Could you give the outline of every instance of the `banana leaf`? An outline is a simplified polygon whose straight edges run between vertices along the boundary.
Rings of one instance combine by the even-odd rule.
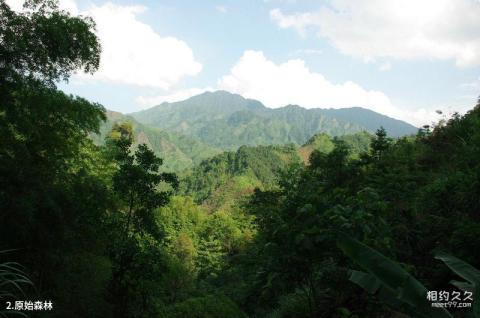
[[[473,290],[474,294],[474,299],[472,307],[473,313],[476,318],[480,318],[480,301],[476,299],[480,292],[480,271],[469,264],[453,256],[443,253],[439,253],[434,257],[444,262],[449,268],[459,276],[467,280],[470,284],[463,282],[451,281],[451,285],[452,284],[459,288],[463,290]]]
[[[414,310],[414,316],[428,318],[434,317],[439,318],[452,318],[452,316],[446,309],[432,307],[430,302],[427,299],[427,290],[423,285],[396,263],[375,250],[354,239],[353,239],[342,233],[338,233],[337,240],[337,244],[342,251],[360,266],[369,274],[376,279],[383,290],[383,294],[395,301],[405,304],[408,314],[413,314],[409,311]],[[368,285],[369,289],[373,289],[373,282],[372,278],[362,277],[356,274],[356,280]]]

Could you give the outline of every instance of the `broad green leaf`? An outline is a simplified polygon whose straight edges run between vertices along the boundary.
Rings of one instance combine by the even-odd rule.
[[[351,281],[355,283],[364,289],[369,293],[371,294],[375,294],[378,290],[380,288],[381,284],[373,275],[360,271],[352,270],[350,278],[350,282]]]
[[[474,285],[470,283],[453,280],[449,282],[451,283],[450,284],[454,285],[454,286],[463,291],[470,291],[470,292],[474,290]]]
[[[455,257],[445,253],[439,253],[434,257],[444,262],[451,270],[461,277],[468,281],[474,289],[474,297],[478,295],[480,291],[480,271],[469,264]],[[480,318],[480,301],[474,298],[473,307],[473,313],[476,318]],[[455,286],[469,287],[466,283],[455,282]]]
[[[399,300],[396,296],[395,291],[389,288],[383,284],[371,274],[359,271],[353,270],[351,275],[350,280],[358,285],[364,289],[371,294],[375,294],[378,298],[378,299],[391,307],[396,310],[413,315],[415,315],[415,310],[409,305]]]
[[[419,282],[399,265],[373,249],[342,233],[338,234],[337,243],[343,252],[374,277],[383,285],[394,292],[395,297],[400,301],[415,309],[416,315],[420,317],[431,318],[431,317],[442,318],[452,317],[447,310],[440,308],[432,308],[426,297],[427,293],[427,289]]]
[[[476,285],[480,285],[480,271],[475,268],[469,264],[453,256],[443,253],[439,253],[434,257],[444,262],[450,269],[458,275],[471,283]]]

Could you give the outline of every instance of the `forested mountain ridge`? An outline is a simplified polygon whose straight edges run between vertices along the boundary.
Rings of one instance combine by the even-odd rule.
[[[115,123],[129,122],[133,125],[135,139],[134,144],[135,147],[143,143],[147,144],[156,154],[162,157],[165,169],[179,172],[191,168],[216,155],[220,155],[222,150],[208,145],[200,141],[195,137],[186,136],[176,132],[164,130],[156,127],[140,123],[131,116],[117,112],[108,110],[106,112],[106,121],[101,124],[99,133],[90,135],[95,144],[99,145],[103,145],[105,140]],[[364,131],[358,133],[346,135],[342,135],[334,138],[325,133],[321,133],[311,136],[303,146],[298,146],[292,143],[284,147],[280,144],[273,147],[263,147],[259,145],[257,150],[273,149],[294,148],[306,164],[311,152],[316,149],[324,152],[328,152],[332,150],[334,146],[334,139],[345,141],[352,149],[352,153],[358,154],[362,151],[367,151],[371,135]],[[244,149],[253,149],[256,147],[250,147],[240,146]]]
[[[304,144],[312,135],[323,132],[333,136],[337,136],[356,133],[364,130],[373,134],[382,125],[393,137],[416,133],[418,129],[409,124],[359,107],[343,109],[306,109],[299,106],[289,105],[281,108],[271,109],[266,107],[258,101],[243,98],[242,96],[224,91],[217,91],[204,93],[179,102],[162,104],[130,115],[140,122],[149,125],[195,137],[205,143],[218,148],[232,150],[244,145],[262,145],[294,143],[300,145]]]
[[[181,171],[201,162],[203,160],[221,152],[220,150],[205,144],[193,138],[186,136],[177,133],[146,125],[140,123],[130,116],[124,115],[120,113],[112,111],[106,111],[106,121],[101,124],[99,134],[91,134],[91,137],[97,145],[104,144],[106,137],[115,123],[129,122],[133,125],[135,138],[134,146],[145,143],[158,155],[164,160],[164,166],[166,170],[175,171]]]

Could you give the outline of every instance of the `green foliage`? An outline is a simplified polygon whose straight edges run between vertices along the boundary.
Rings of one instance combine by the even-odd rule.
[[[353,157],[350,149],[343,140],[332,141],[334,148],[330,150],[327,136],[317,135],[306,147],[317,144],[321,150],[312,151],[308,166],[292,166],[281,174],[278,189],[256,190],[246,210],[255,215],[258,231],[253,244],[245,254],[245,258],[255,257],[254,263],[245,259],[240,262],[247,288],[243,291],[246,309],[249,314],[264,316],[269,314],[288,317],[329,317],[336,316],[383,317],[392,310],[348,286],[348,269],[354,265],[334,248],[336,240],[333,233],[339,230],[386,255],[388,259],[378,254],[352,254],[362,267],[370,269],[370,273],[354,272],[353,279],[370,291],[383,290],[380,294],[392,305],[408,312],[412,310],[412,303],[417,308],[414,298],[425,300],[424,289],[418,282],[425,283],[431,291],[452,288],[445,284],[453,277],[438,264],[431,261],[431,255],[438,250],[455,251],[474,266],[478,266],[478,230],[476,212],[480,211],[477,198],[480,166],[475,160],[480,154],[477,144],[480,110],[478,106],[465,116],[455,116],[448,121],[441,123],[427,134],[420,134],[415,138],[389,139],[381,128],[373,138],[368,151]],[[383,281],[372,275],[383,268],[388,270],[381,273],[395,280]],[[410,290],[397,299],[397,285]],[[435,315],[426,311],[432,309],[423,305],[423,316],[430,317]],[[463,317],[465,313],[457,309],[453,315]],[[410,265],[404,270],[393,262]],[[296,295],[304,295],[304,305]],[[404,286],[404,277],[410,277]],[[411,304],[404,306],[407,299]],[[418,277],[417,283],[411,279]]]
[[[252,290],[253,294],[259,294],[257,307],[270,306],[281,299],[282,295],[291,294],[301,289],[309,308],[305,309],[309,316],[330,317],[338,308],[346,305],[346,296],[341,289],[332,289],[331,286],[346,285],[341,276],[339,253],[331,248],[335,241],[331,229],[343,229],[381,246],[390,244],[386,225],[382,217],[385,213],[385,206],[378,202],[378,194],[372,189],[361,189],[361,168],[352,161],[347,145],[337,140],[335,147],[329,154],[316,151],[311,154],[310,165],[305,168],[300,167],[288,172],[281,181],[279,191],[256,192],[252,199],[249,209],[254,213],[260,225],[256,253],[258,262],[254,267],[257,274],[252,283],[252,288],[260,288],[260,293]],[[335,303],[326,306],[330,299],[336,299]],[[378,233],[388,236],[377,237]],[[297,312],[299,318],[303,316]]]
[[[105,295],[107,291],[107,286],[112,274],[112,262],[105,256],[100,254],[96,251],[92,252],[87,250],[78,250],[75,252],[64,251],[54,256],[59,263],[61,260],[62,270],[55,273],[55,280],[59,282],[57,294],[54,299],[56,304],[68,310],[70,316],[75,316],[86,315],[90,317],[103,316],[107,318],[112,310],[112,305],[105,301]],[[48,294],[45,290],[41,294]]]
[[[390,260],[378,252],[342,233],[337,233],[337,243],[344,253],[369,272],[366,273],[353,270],[349,279],[372,294],[377,294],[380,299],[393,307],[408,313],[415,317],[452,317],[448,311],[443,308],[433,308],[427,300],[427,289],[419,282],[398,264]],[[480,277],[480,271],[469,264],[453,256],[443,253],[437,253],[435,258],[441,260],[455,273],[469,282],[450,281],[453,285],[462,290],[472,291],[477,294]],[[474,301],[472,311],[475,318],[480,316],[478,301]]]
[[[277,174],[289,165],[300,162],[295,146],[291,145],[284,146],[262,146],[252,147],[242,146],[235,152],[226,152],[204,161],[199,165],[185,178],[182,191],[186,194],[193,196],[197,202],[204,202],[214,210],[231,206],[233,202],[237,201],[241,198],[252,193],[255,187],[271,188],[275,186],[278,180]]]
[[[32,0],[26,1],[25,5],[29,10],[20,13],[12,11],[4,0],[0,4],[1,19],[0,30],[2,37],[2,43],[0,48],[1,72],[2,84],[15,82],[21,79],[37,79],[52,86],[55,81],[68,78],[73,71],[82,70],[88,73],[94,72],[99,67],[100,53],[100,44],[93,30],[95,26],[92,19],[84,17],[73,17],[64,11],[59,11],[57,1],[36,1]]]
[[[468,283],[455,281],[451,281],[451,283],[460,289],[470,291],[474,293],[474,295],[478,295],[480,290],[480,271],[469,264],[453,256],[443,253],[438,253],[435,258],[441,260],[454,272],[459,276],[463,278],[468,281]],[[480,317],[480,302],[478,299],[474,299],[473,306],[473,313],[476,318]]]
[[[157,211],[156,216],[157,223],[164,235],[162,242],[169,252],[191,269],[193,274],[203,278],[210,276],[217,276],[226,264],[225,263],[228,258],[241,252],[252,238],[255,230],[250,217],[243,215],[238,211],[220,211],[210,214],[205,208],[195,205],[191,197],[172,197],[171,202]]]
[[[372,294],[378,293],[380,298],[396,309],[403,310],[416,317],[422,317],[426,318],[431,317],[453,317],[443,308],[433,308],[427,298],[427,289],[411,275],[396,263],[387,258],[380,253],[353,239],[342,233],[338,233],[337,243],[344,253],[369,273],[360,272],[354,271],[350,279]]]
[[[131,148],[133,141],[133,134],[131,125],[129,123],[115,124],[108,138],[107,146],[113,158],[118,165],[118,169],[113,176],[113,190],[118,195],[118,199],[124,204],[126,221],[124,232],[128,235],[131,230],[138,233],[145,230],[155,236],[154,230],[147,231],[154,227],[154,209],[167,203],[170,195],[178,186],[178,182],[175,174],[169,173],[160,173],[159,170],[163,162],[161,158],[156,157],[154,153],[144,144],[139,145],[134,154],[131,154]],[[172,189],[160,192],[158,188],[162,184]]]
[[[222,318],[227,317],[238,318],[242,318],[246,317],[238,307],[238,306],[225,296],[219,295],[208,296],[195,298],[191,298],[183,302],[177,304],[168,309],[168,310],[164,317],[171,318]]]
[[[4,1],[0,1],[0,101],[0,190],[0,249],[18,248],[13,260],[25,266],[40,295],[56,300],[57,310],[71,316],[89,316],[84,310],[87,306],[87,297],[80,298],[74,304],[70,301],[76,292],[73,286],[66,289],[65,278],[76,261],[65,255],[89,251],[98,256],[103,249],[102,223],[107,206],[111,203],[105,178],[108,171],[102,169],[108,166],[87,137],[90,132],[98,131],[100,123],[105,117],[103,107],[81,98],[67,95],[54,88],[58,80],[67,79],[73,70],[94,71],[99,65],[100,45],[93,31],[94,25],[90,18],[72,17],[67,12],[56,10],[56,1],[28,1],[29,10],[22,12],[13,12]],[[91,289],[91,294],[100,293],[103,286],[99,286],[94,263],[84,263],[76,278]],[[98,309],[106,304],[98,298]]]
[[[157,245],[161,234],[155,220],[155,209],[168,203],[172,190],[176,189],[178,185],[176,175],[159,171],[162,161],[144,144],[139,145],[136,151],[132,155],[131,150],[134,137],[131,123],[121,123],[114,125],[107,141],[107,152],[118,166],[112,177],[113,187],[113,192],[117,196],[119,205],[119,215],[112,218],[117,227],[113,229],[119,232],[113,234],[115,239],[111,243],[110,254],[113,264],[113,272],[110,290],[114,298],[114,312],[116,317],[124,317],[137,315],[141,316],[150,310],[147,305],[152,297],[150,290],[154,288],[151,284],[155,277],[165,264],[160,261],[162,252]],[[153,257],[159,257],[159,262],[152,262]],[[160,184],[168,190],[159,189]]]

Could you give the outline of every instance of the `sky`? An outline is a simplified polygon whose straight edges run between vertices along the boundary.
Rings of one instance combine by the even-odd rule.
[[[293,104],[309,108],[337,108],[359,106],[420,126],[431,123],[454,112],[463,113],[475,105],[480,87],[480,0],[317,0],[202,0],[126,0],[114,1],[92,0],[60,0],[60,7],[72,13],[91,16],[95,20],[102,49],[100,69],[93,75],[75,74],[68,83],[60,83],[58,87],[68,93],[81,96],[104,105],[107,109],[128,113],[137,111],[163,103],[182,100],[205,91],[224,90],[257,100],[272,108]],[[6,0],[13,7],[19,11],[23,0]],[[442,110],[444,115],[438,115],[435,110]]]

